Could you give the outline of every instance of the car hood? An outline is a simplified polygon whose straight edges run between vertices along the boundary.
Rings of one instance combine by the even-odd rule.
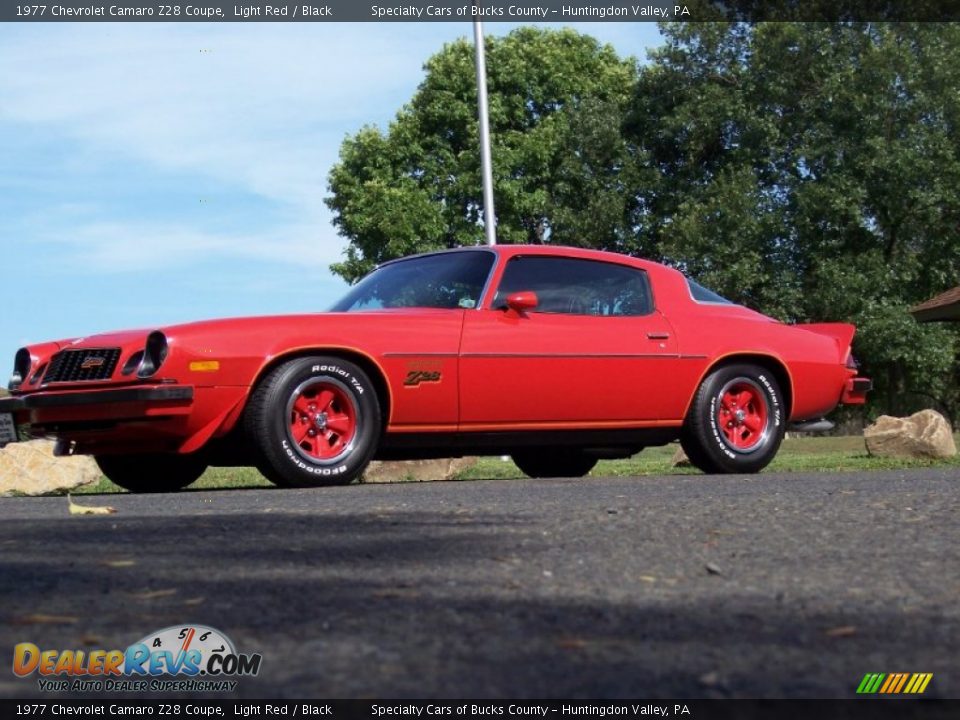
[[[298,331],[307,326],[316,327],[318,323],[342,324],[346,321],[353,325],[361,324],[367,319],[395,317],[399,322],[446,313],[451,310],[422,308],[401,308],[348,312],[325,312],[256,316],[221,318],[100,333],[69,340],[56,341],[64,349],[75,347],[123,347],[132,343],[142,343],[150,332],[160,330],[170,339],[181,338],[208,337],[220,334],[257,333],[269,332],[279,334]]]

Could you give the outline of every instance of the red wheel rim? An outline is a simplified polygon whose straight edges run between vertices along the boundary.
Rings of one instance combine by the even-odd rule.
[[[758,386],[747,380],[737,380],[724,387],[719,396],[719,407],[717,413],[717,421],[725,441],[732,449],[742,452],[749,452],[758,448],[766,438],[768,414],[766,397]]]
[[[355,404],[348,392],[337,383],[323,380],[303,383],[296,389],[288,406],[288,428],[291,439],[303,455],[309,459],[326,461],[344,454],[350,447],[357,433],[357,412]]]

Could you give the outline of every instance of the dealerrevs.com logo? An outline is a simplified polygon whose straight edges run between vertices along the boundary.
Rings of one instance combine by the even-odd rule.
[[[72,692],[111,691],[131,692],[160,691],[234,691],[238,683],[235,677],[255,676],[259,673],[262,657],[260,653],[246,654],[237,652],[232,641],[220,631],[204,625],[170,626],[148,635],[123,650],[81,649],[69,650],[43,649],[31,642],[18,643],[13,650],[13,672],[17,677],[27,678],[37,674],[39,690],[49,692],[68,691]]]

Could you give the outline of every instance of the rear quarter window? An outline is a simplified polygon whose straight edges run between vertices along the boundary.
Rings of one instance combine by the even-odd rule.
[[[734,304],[733,302],[710,290],[702,286],[689,278],[686,278],[691,296],[695,301],[702,303]]]

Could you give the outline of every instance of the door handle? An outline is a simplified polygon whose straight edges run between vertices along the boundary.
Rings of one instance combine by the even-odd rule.
[[[648,332],[647,335],[648,339],[655,340],[659,340],[668,339],[671,335],[667,332]]]

